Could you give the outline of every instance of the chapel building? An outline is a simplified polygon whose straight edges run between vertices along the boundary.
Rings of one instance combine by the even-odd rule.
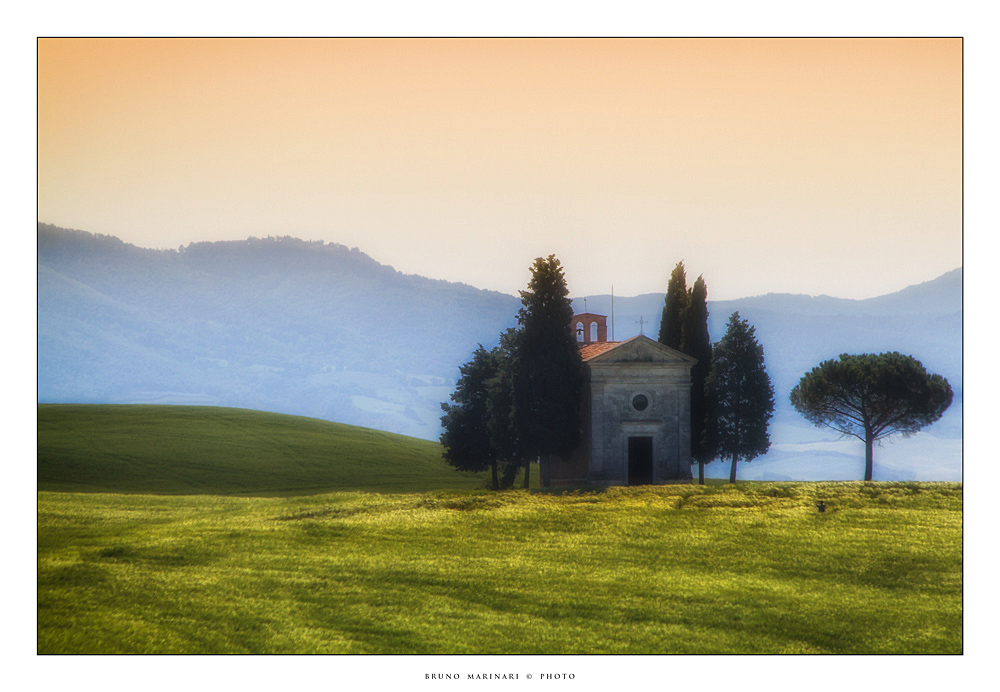
[[[692,367],[697,360],[642,335],[619,342],[607,342],[607,317],[584,312],[573,316],[572,326],[579,344],[585,376],[582,410],[582,443],[567,460],[552,460],[547,479],[551,485],[632,485],[655,484],[691,479],[690,391]]]

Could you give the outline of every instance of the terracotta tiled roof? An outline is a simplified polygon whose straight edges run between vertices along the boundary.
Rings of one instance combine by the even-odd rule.
[[[586,345],[580,349],[580,354],[583,361],[589,360],[619,345],[622,342],[600,342]]]

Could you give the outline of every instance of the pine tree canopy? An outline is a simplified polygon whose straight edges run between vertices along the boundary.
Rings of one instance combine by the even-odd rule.
[[[878,354],[842,355],[836,360],[825,360],[803,377],[790,394],[791,403],[806,419],[818,426],[828,426],[844,434],[864,439],[868,430],[875,441],[896,434],[911,435],[940,418],[951,403],[953,394],[950,384],[941,375],[929,374],[917,359],[895,352]]]
[[[825,360],[804,376],[790,394],[790,400],[795,409],[816,426],[827,426],[845,435],[856,437],[866,442],[866,461],[865,480],[872,480],[872,443],[896,434],[908,436],[939,419],[952,402],[954,392],[946,379],[940,375],[928,373],[922,364],[913,357],[894,352],[880,354],[842,355],[836,360]]]

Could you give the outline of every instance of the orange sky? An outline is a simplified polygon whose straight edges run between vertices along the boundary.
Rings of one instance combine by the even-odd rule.
[[[621,295],[664,291],[672,265],[683,258],[691,278],[704,273],[712,300],[779,291],[866,298],[929,279],[962,264],[962,43],[958,39],[450,40],[42,39],[38,46],[38,216],[41,221],[120,237],[143,247],[174,247],[196,241],[285,234],[355,246],[402,271],[515,293],[526,285],[532,258],[554,253],[563,261],[573,295],[614,291]]]

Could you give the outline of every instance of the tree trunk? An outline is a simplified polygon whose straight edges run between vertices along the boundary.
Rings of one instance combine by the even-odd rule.
[[[492,486],[494,490],[499,490],[498,471],[498,462],[494,460],[491,464],[492,482]]]
[[[734,453],[732,457],[731,467],[730,474],[730,479],[729,481],[731,484],[736,482],[737,472],[737,455]]]
[[[704,462],[699,460],[698,464],[699,468],[699,474],[698,478],[699,480],[699,485],[705,485],[704,470]]]
[[[525,470],[524,474],[524,478],[523,489],[529,489],[530,473],[530,459],[526,459],[524,468]]]
[[[867,433],[865,438],[866,454],[865,481],[871,481],[873,473],[873,445],[874,441],[872,435]]]

